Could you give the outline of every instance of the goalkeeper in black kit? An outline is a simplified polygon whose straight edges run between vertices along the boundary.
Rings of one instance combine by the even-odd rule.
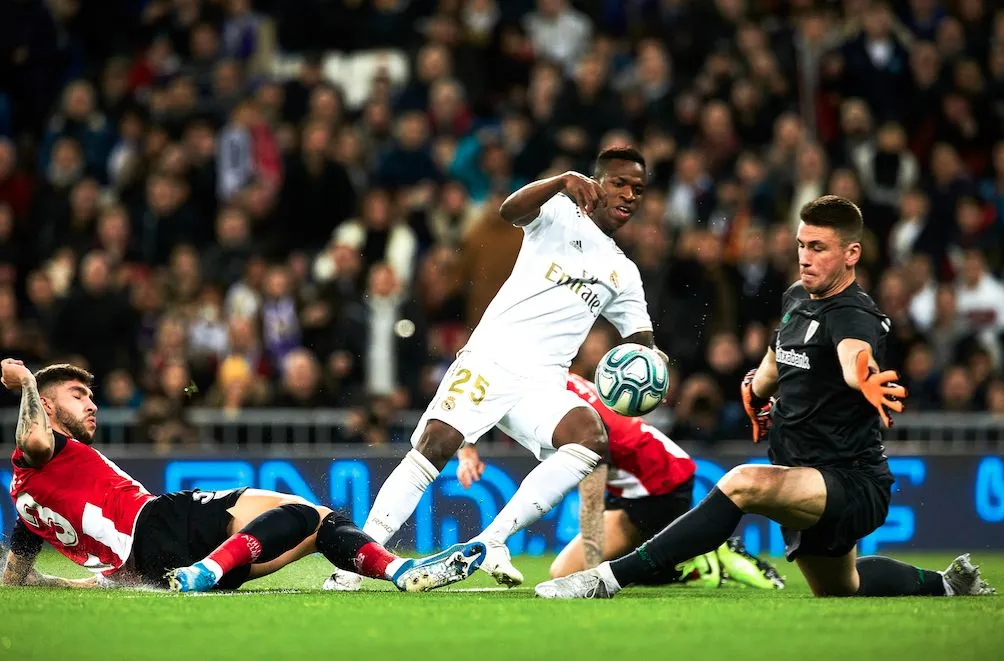
[[[744,404],[753,424],[754,441],[768,438],[770,465],[741,465],[728,472],[701,503],[626,556],[591,569],[537,585],[536,595],[547,598],[610,598],[627,585],[641,582],[686,560],[717,548],[731,535],[745,513],[761,514],[781,524],[787,559],[796,563],[816,596],[944,596],[993,594],[967,553],[957,558],[945,571],[929,571],[881,556],[856,557],[857,542],[885,523],[893,481],[882,444],[881,425],[891,425],[890,413],[902,411],[907,392],[896,383],[897,373],[879,369],[891,323],[855,281],[855,267],[861,256],[862,216],[858,207],[845,198],[827,195],[803,206],[797,236],[800,278],[783,296],[781,320],[773,343],[757,370],[750,372],[740,386]]]

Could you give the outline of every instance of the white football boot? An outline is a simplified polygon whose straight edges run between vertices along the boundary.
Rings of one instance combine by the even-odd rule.
[[[537,597],[548,599],[611,599],[621,588],[612,577],[608,563],[602,563],[600,566],[563,577],[554,579],[538,584],[534,590]]]
[[[365,577],[346,570],[336,569],[329,578],[323,582],[322,589],[326,591],[359,591]]]
[[[994,595],[997,591],[987,583],[980,575],[979,566],[971,563],[970,554],[966,553],[956,558],[946,570],[941,573],[946,584],[950,591],[949,596],[976,595]]]
[[[492,541],[485,541],[487,552],[485,559],[480,565],[480,569],[491,575],[498,584],[511,588],[522,584],[524,580],[522,573],[512,564],[509,550],[504,542]]]

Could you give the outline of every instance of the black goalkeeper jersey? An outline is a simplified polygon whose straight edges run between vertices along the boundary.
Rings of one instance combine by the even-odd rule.
[[[850,338],[866,341],[871,347],[876,361],[881,365],[891,322],[878,308],[870,296],[855,282],[841,293],[825,299],[813,300],[798,282],[785,292],[782,303],[782,316],[774,344],[778,373],[777,402],[773,410],[773,425],[769,435],[769,455],[774,464],[792,466],[884,466],[885,459],[878,413],[860,392],[845,384],[836,348],[840,341]]]

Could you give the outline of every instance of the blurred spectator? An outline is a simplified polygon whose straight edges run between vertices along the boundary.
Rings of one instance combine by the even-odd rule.
[[[287,354],[282,364],[282,385],[272,402],[275,407],[290,408],[313,409],[331,406],[335,401],[328,396],[321,380],[320,368],[314,355],[307,349],[295,349]]]
[[[430,181],[435,182],[441,179],[442,175],[433,159],[428,146],[429,131],[427,116],[420,111],[412,110],[404,113],[398,121],[395,128],[395,140],[393,145],[383,156],[377,166],[377,180],[381,185],[391,188],[411,186]]]
[[[302,338],[296,300],[293,295],[290,273],[286,267],[281,265],[275,265],[270,267],[265,277],[261,313],[264,349],[268,354],[273,365],[281,365],[288,353],[300,347]]]
[[[123,367],[131,370],[135,365],[135,354],[136,318],[126,301],[112,287],[107,259],[102,253],[92,252],[82,259],[79,284],[69,296],[64,305],[57,314],[52,338],[55,350],[65,354],[73,353],[85,356],[97,382],[101,382],[112,369]]]
[[[112,372],[107,376],[103,385],[99,391],[100,395],[101,406],[120,408],[135,409],[139,408],[143,401],[143,395],[134,381],[132,375],[126,370],[120,369]]]
[[[931,347],[922,340],[909,347],[904,365],[902,383],[906,388],[909,395],[909,405],[911,410],[922,411],[928,411],[936,408],[939,396],[939,374],[936,368],[934,357]]]
[[[360,396],[387,396],[396,395],[408,401],[417,390],[420,367],[425,356],[425,332],[422,314],[415,304],[403,298],[394,271],[388,264],[376,263],[370,268],[367,291],[362,302],[346,310],[342,332],[346,351],[350,354],[353,366],[351,380],[361,387]]]
[[[399,218],[391,194],[385,189],[371,188],[360,203],[360,218],[343,223],[335,230],[333,243],[350,247],[360,252],[363,260],[363,268],[368,270],[371,266],[379,262],[385,262],[394,270],[396,281],[406,288],[411,282],[417,248],[417,241],[414,231]]]
[[[987,349],[993,352],[995,363],[1000,364],[1002,358],[999,335],[1004,329],[1004,287],[999,280],[987,272],[984,255],[977,249],[972,249],[965,253],[960,280],[956,293],[958,314],[963,328],[967,331],[976,334]]]
[[[9,138],[0,136],[0,203],[8,204],[19,224],[25,220],[29,212],[33,182],[32,177],[18,167],[17,155],[14,144]]]
[[[578,59],[587,49],[592,29],[589,19],[584,15],[571,7],[567,0],[537,0],[535,11],[525,17],[525,26],[533,48],[539,56],[559,62],[569,70],[574,66]]]
[[[97,110],[94,90],[89,82],[82,80],[71,82],[64,90],[61,103],[61,111],[50,120],[47,132],[40,147],[39,172],[44,173],[48,171],[55,144],[60,138],[73,138],[82,149],[85,168],[91,175],[103,180],[106,174],[106,163],[111,146],[112,130],[104,116]]]
[[[956,413],[972,411],[973,406],[974,385],[966,367],[962,365],[950,365],[943,374],[940,393],[940,408],[947,412]]]
[[[207,281],[215,282],[224,287],[229,287],[238,281],[244,272],[246,264],[253,252],[249,222],[246,214],[239,207],[225,207],[216,219],[216,242],[203,253],[201,262]]]
[[[298,155],[293,157],[286,165],[286,176],[282,190],[280,203],[283,215],[297,224],[297,231],[286,234],[286,243],[289,249],[314,252],[326,242],[333,229],[355,213],[356,207],[356,192],[344,166],[327,155],[328,146],[332,139],[331,128],[316,120],[305,126]]]

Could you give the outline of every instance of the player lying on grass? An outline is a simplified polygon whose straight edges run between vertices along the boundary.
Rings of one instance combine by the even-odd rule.
[[[250,489],[205,492],[197,490],[154,496],[90,445],[98,424],[90,387],[93,377],[83,369],[65,364],[48,366],[33,375],[19,360],[2,360],[2,383],[10,390],[22,390],[13,461],[14,475],[10,490],[18,515],[2,580],[3,584],[78,587],[141,585],[165,587],[184,592],[239,587],[244,582],[265,576],[311,553],[321,552],[333,565],[392,582],[401,590],[424,591],[462,580],[475,570],[486,555],[483,543],[456,545],[439,554],[421,560],[398,558],[360,530],[346,516],[286,494]],[[32,568],[44,540],[74,562],[98,574],[92,578],[72,581],[42,574]]]
[[[741,393],[754,427],[754,441],[768,438],[770,465],[743,465],[730,470],[699,505],[626,556],[591,569],[537,585],[536,594],[546,598],[610,598],[625,586],[641,582],[690,558],[719,547],[732,533],[745,513],[761,514],[781,523],[788,561],[796,561],[815,596],[872,596],[988,594],[992,592],[966,554],[958,558],[944,572],[930,571],[878,556],[856,558],[856,542],[883,524],[887,515],[893,481],[882,444],[881,424],[890,425],[889,411],[899,412],[906,394],[893,371],[878,371],[891,323],[855,281],[855,266],[860,257],[863,226],[860,210],[847,199],[826,195],[802,207],[797,239],[801,279],[784,294],[780,325],[773,344],[758,369],[744,380]]]
[[[413,513],[424,492],[464,442],[474,444],[484,433],[497,426],[542,461],[531,471],[491,525],[475,538],[486,543],[489,552],[481,567],[503,585],[521,584],[523,576],[513,567],[504,541],[510,532],[537,521],[594,470],[607,451],[607,434],[597,413],[565,387],[568,366],[597,318],[602,315],[614,325],[625,341],[654,347],[653,333],[639,271],[610,237],[633,217],[644,194],[647,176],[644,159],[634,148],[608,149],[597,156],[593,178],[572,172],[534,182],[509,195],[500,208],[501,217],[524,229],[523,243],[513,269],[449,371],[412,435],[413,448],[380,488],[363,530],[382,543],[390,539]]]

